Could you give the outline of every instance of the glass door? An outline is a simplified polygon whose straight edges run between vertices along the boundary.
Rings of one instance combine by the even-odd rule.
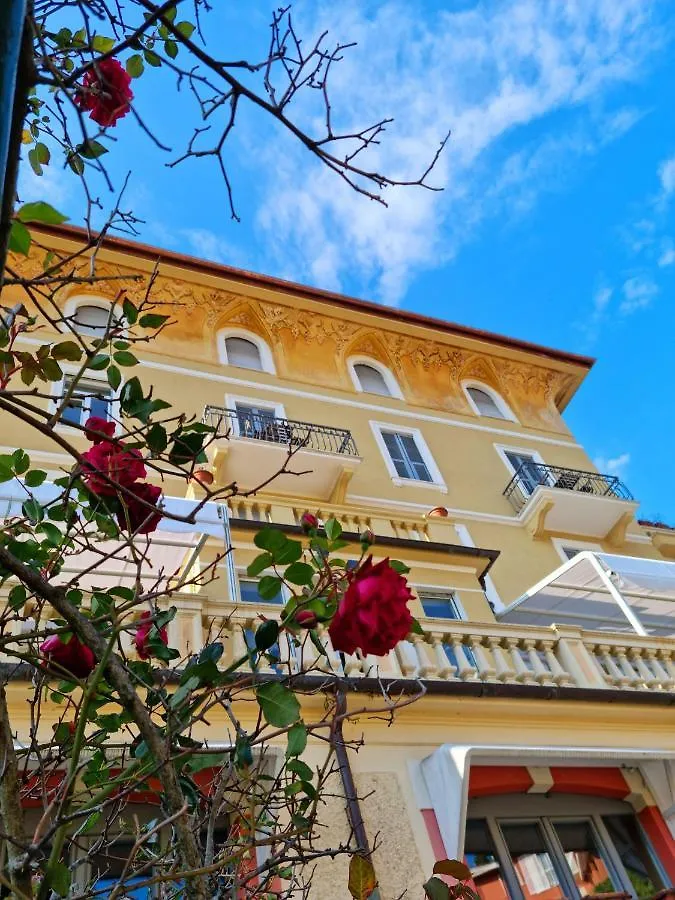
[[[528,496],[533,493],[537,486],[547,483],[546,471],[538,461],[532,455],[513,451],[506,451],[505,454],[517,477],[522,491]]]

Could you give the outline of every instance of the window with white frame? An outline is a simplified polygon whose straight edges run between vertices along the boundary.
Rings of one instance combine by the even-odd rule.
[[[355,373],[362,390],[366,392],[377,394],[384,396],[391,396],[391,392],[383,374],[377,369],[371,365],[364,363],[358,363],[354,365]]]
[[[513,414],[501,396],[491,388],[486,385],[478,384],[464,384],[463,387],[472,408],[478,415],[488,417],[515,421]]]
[[[398,476],[405,479],[427,482],[433,482],[433,478],[415,439],[415,435],[396,431],[382,430],[381,434],[387,451]]]
[[[457,602],[455,593],[451,591],[440,591],[424,589],[419,589],[417,593],[423,609],[425,616],[432,618],[438,618],[458,620],[462,618]]]
[[[73,325],[79,333],[95,337],[102,338],[109,326],[120,326],[124,323],[120,317],[111,317],[110,307],[87,303],[80,303],[76,307],[71,320]]]
[[[61,422],[67,424],[84,425],[90,416],[96,416],[108,420],[112,419],[113,396],[111,388],[101,381],[87,380],[80,379],[61,414]],[[71,376],[65,375],[63,382],[60,397],[65,397],[72,387],[73,380]],[[61,399],[57,398],[55,402],[59,403]]]
[[[263,367],[260,351],[257,345],[253,342],[245,338],[234,336],[225,338],[225,345],[228,364],[241,367],[262,371]]]

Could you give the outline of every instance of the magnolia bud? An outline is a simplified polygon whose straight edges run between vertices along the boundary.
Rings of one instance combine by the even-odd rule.
[[[361,544],[367,546],[371,546],[375,541],[375,536],[373,530],[367,529],[362,532],[360,536],[360,540]]]
[[[304,532],[308,533],[318,528],[319,523],[317,517],[309,512],[305,512],[301,517],[300,524]]]
[[[305,609],[298,612],[295,617],[296,624],[300,627],[310,629],[314,627],[318,621],[316,613],[309,609]]]

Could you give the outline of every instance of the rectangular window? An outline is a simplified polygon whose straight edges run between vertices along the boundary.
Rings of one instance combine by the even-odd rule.
[[[452,592],[438,592],[418,591],[418,596],[422,605],[425,616],[436,618],[453,619],[461,619],[455,596]]]
[[[287,444],[291,442],[293,436],[290,428],[285,420],[277,418],[275,410],[264,407],[257,407],[247,404],[235,403],[237,422],[240,436],[265,441]]]
[[[258,588],[258,581],[254,579],[239,578],[239,583],[240,595],[241,601],[254,604],[281,604],[285,601],[280,587],[275,596],[269,599],[265,599],[261,597]]]
[[[61,421],[67,424],[76,424],[83,425],[90,416],[96,416],[108,420],[112,419],[112,396],[111,389],[101,382],[80,380],[61,415]],[[61,398],[70,390],[73,380],[68,375],[64,378]]]
[[[406,433],[383,431],[381,433],[388,453],[399,477],[418,481],[433,482],[432,477],[415,440],[414,436]]]
[[[547,477],[545,469],[542,466],[532,455],[513,451],[505,451],[506,457],[513,468],[519,482],[521,489],[528,495],[534,492],[537,486],[547,483]]]
[[[509,890],[486,821],[481,819],[469,819],[466,824],[465,843],[465,859],[467,866],[471,869],[472,877],[478,896],[483,900],[509,900]]]

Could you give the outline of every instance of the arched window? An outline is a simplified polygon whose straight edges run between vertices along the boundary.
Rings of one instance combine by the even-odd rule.
[[[271,351],[265,341],[256,334],[240,329],[233,329],[222,330],[218,335],[218,345],[221,361],[228,365],[275,374],[275,367]]]
[[[239,337],[232,336],[225,339],[225,347],[228,364],[262,371],[263,367],[260,352],[258,346],[250,340]]]
[[[464,389],[471,405],[477,415],[508,420],[515,421],[515,418],[507,405],[500,395],[488,387],[483,385],[467,384]]]
[[[72,318],[72,322],[78,332],[97,337],[102,337],[108,325],[110,312],[109,308],[91,304],[83,303],[77,306]]]
[[[363,391],[378,394],[385,396],[391,396],[391,393],[382,373],[368,364],[361,363],[355,365],[354,369],[360,385]]]
[[[384,366],[376,361],[365,358],[353,358],[348,361],[349,368],[356,390],[382,396],[403,399],[401,391],[393,374]]]

